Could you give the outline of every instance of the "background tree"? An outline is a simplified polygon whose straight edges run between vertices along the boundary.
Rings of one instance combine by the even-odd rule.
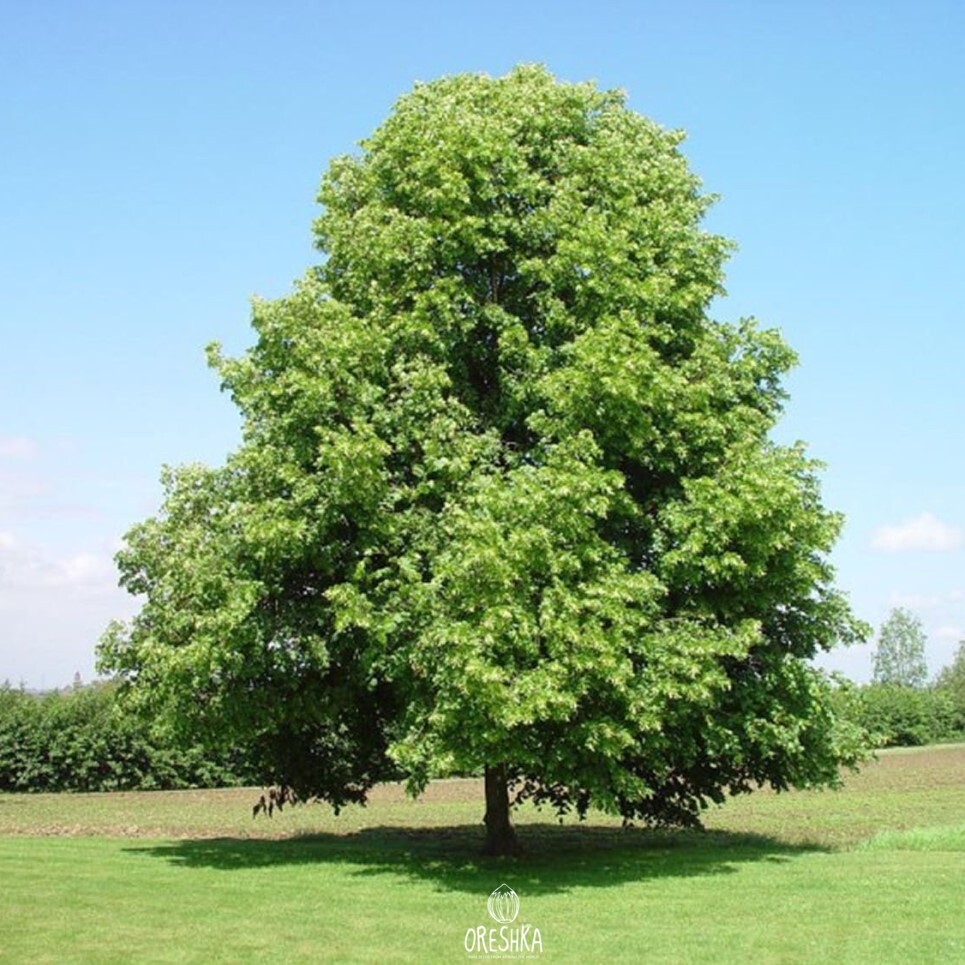
[[[951,663],[943,668],[938,675],[935,682],[935,689],[939,692],[945,694],[951,701],[954,708],[955,720],[955,725],[960,732],[965,733],[965,640],[961,640]]]
[[[814,467],[801,446],[781,447],[767,438],[785,399],[779,382],[795,358],[778,334],[746,320],[731,326],[708,318],[730,244],[699,226],[709,203],[678,150],[681,137],[626,109],[622,93],[556,82],[544,69],[524,66],[499,79],[467,74],[416,87],[354,156],[335,159],[324,177],[316,236],[323,258],[288,298],[254,304],[255,346],[240,359],[210,356],[244,418],[244,441],[223,467],[169,470],[160,515],[133,527],[118,558],[123,585],[146,601],[130,626],[113,625],[101,645],[102,665],[126,675],[134,695],[208,743],[241,742],[262,765],[263,777],[340,807],[386,776],[403,773],[415,793],[433,776],[484,769],[488,849],[513,850],[509,793],[584,813],[590,802],[632,820],[693,823],[707,801],[766,782],[778,788],[831,784],[858,753],[857,733],[830,710],[828,681],[808,663],[817,651],[864,636],[834,584],[827,558],[841,520],[821,506]]]
[[[873,679],[874,683],[920,688],[925,686],[927,675],[925,656],[926,639],[920,620],[905,608],[894,608],[880,629],[878,642],[874,657]]]

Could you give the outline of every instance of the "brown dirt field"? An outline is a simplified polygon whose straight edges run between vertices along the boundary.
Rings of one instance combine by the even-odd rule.
[[[908,790],[916,788],[935,788],[953,786],[965,786],[965,744],[935,746],[921,749],[891,749],[879,752],[878,760],[868,765],[857,775],[848,774],[845,778],[846,787],[860,783],[869,790],[882,789]]]
[[[483,780],[474,778],[459,778],[433,781],[418,799],[428,804],[457,802],[474,803],[484,800]],[[371,803],[381,803],[385,802],[402,803],[409,801],[402,784],[384,784],[373,788],[369,796]]]

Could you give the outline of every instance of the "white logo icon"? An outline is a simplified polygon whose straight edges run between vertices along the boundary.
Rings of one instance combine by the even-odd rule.
[[[498,928],[481,924],[468,928],[464,940],[465,951],[478,957],[494,955],[504,958],[522,957],[519,953],[526,953],[524,957],[533,958],[537,949],[541,956],[543,950],[542,939],[539,928],[527,923],[511,926],[520,912],[520,898],[507,884],[503,883],[491,893],[487,902],[489,914],[498,924]]]
[[[489,913],[494,920],[502,924],[510,924],[515,920],[519,912],[520,904],[519,897],[505,882],[492,892],[487,901]]]

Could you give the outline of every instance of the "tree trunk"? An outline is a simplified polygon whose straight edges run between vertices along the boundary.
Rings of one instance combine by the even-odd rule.
[[[484,821],[487,831],[484,854],[491,855],[514,855],[520,853],[520,846],[510,819],[510,812],[507,774],[505,765],[485,766],[485,783],[486,811]]]

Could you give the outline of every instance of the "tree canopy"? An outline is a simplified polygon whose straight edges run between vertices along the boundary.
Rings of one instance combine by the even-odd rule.
[[[841,519],[822,506],[815,466],[800,445],[778,446],[768,438],[785,398],[780,381],[796,359],[778,333],[745,319],[733,325],[709,318],[731,244],[700,226],[711,201],[678,149],[682,138],[627,108],[623,93],[558,82],[542,67],[521,67],[500,78],[466,74],[416,86],[355,154],[333,160],[323,181],[315,234],[322,257],[287,297],[253,304],[256,343],[239,359],[210,348],[210,360],[243,415],[243,440],[223,466],[168,469],[159,515],[133,527],[118,558],[123,584],[144,603],[130,625],[112,625],[101,645],[102,665],[127,676],[133,696],[165,711],[194,737],[243,743],[263,766],[263,777],[342,806],[388,775],[403,774],[417,793],[433,776],[486,770],[490,846],[511,847],[505,791],[583,813],[589,804],[647,822],[694,822],[707,801],[766,782],[778,788],[830,784],[857,753],[855,735],[830,711],[827,680],[808,661],[818,652],[865,635],[835,585],[828,559]]]
[[[873,678],[875,683],[921,688],[925,686],[927,675],[925,652],[926,637],[920,620],[905,608],[894,608],[880,629],[879,638],[874,657]]]

